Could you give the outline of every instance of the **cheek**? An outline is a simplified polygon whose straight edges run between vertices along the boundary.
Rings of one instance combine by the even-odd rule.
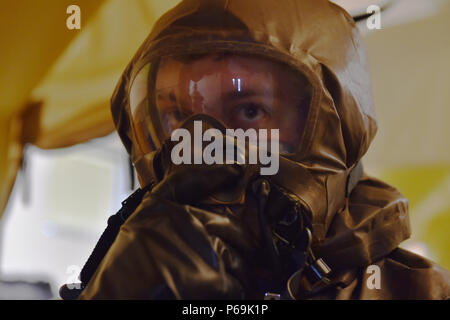
[[[280,117],[276,121],[280,130],[280,140],[296,148],[300,143],[305,124],[305,120],[300,109],[297,107],[293,107],[287,108],[280,112]]]

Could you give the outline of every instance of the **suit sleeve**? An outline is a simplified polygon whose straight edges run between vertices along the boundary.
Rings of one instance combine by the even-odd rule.
[[[218,214],[163,200],[156,200],[149,194],[123,226],[113,244],[84,290],[79,299],[243,299],[245,280],[243,261],[232,243],[242,238],[244,232],[240,228],[237,222]]]

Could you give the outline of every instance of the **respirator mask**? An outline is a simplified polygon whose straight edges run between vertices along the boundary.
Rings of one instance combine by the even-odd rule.
[[[142,176],[150,176],[156,191],[162,179],[173,179],[173,189],[170,196],[172,200],[209,209],[220,207],[238,211],[255,209],[262,251],[265,252],[264,271],[260,272],[263,290],[281,292],[286,289],[286,282],[303,281],[298,276],[293,280],[292,275],[300,274],[306,265],[322,268],[319,273],[327,273],[326,266],[317,265],[310,248],[312,235],[311,217],[307,206],[276,182],[280,164],[289,163],[288,156],[295,153],[301,141],[309,109],[311,90],[307,81],[300,73],[281,63],[257,56],[228,53],[211,53],[191,55],[164,56],[142,65],[134,75],[129,90],[129,114],[140,153],[133,161],[140,175],[141,184],[150,183]],[[207,198],[196,199],[195,190],[189,195],[176,193],[177,184],[189,182],[189,175],[196,174],[208,176],[209,169],[218,166],[235,166],[241,172],[240,178],[222,186],[215,186]],[[203,186],[196,185],[191,188],[210,188],[207,184]]]

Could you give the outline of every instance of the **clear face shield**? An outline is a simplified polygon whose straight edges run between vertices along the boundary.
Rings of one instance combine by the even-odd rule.
[[[206,114],[218,120],[228,128],[245,130],[252,129],[267,129],[267,139],[272,139],[272,129],[278,129],[279,149],[281,154],[295,152],[301,141],[308,113],[311,94],[310,86],[303,75],[284,64],[257,56],[227,53],[175,56],[162,57],[157,63],[151,62],[142,67],[132,82],[129,99],[132,122],[141,151],[146,153],[158,148],[188,117],[199,114]]]

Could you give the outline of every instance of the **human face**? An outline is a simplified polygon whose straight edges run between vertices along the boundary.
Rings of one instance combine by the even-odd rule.
[[[156,78],[155,89],[156,104],[162,125],[167,135],[180,126],[188,116],[201,113],[209,115],[221,121],[229,128],[246,130],[250,128],[257,129],[279,129],[280,148],[292,153],[300,143],[307,116],[309,100],[309,87],[305,79],[298,73],[283,64],[259,57],[227,54],[211,55],[189,59],[163,58],[159,65]]]

